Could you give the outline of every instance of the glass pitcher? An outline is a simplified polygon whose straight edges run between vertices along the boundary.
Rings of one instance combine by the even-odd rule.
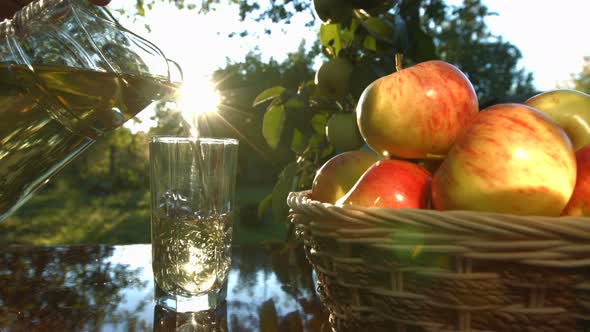
[[[157,47],[122,27],[105,8],[91,4],[88,0],[37,0],[17,12],[12,19],[0,22],[0,221],[6,218],[63,167],[105,133],[120,126],[154,101],[172,94],[176,87],[175,80],[180,77],[180,71]]]

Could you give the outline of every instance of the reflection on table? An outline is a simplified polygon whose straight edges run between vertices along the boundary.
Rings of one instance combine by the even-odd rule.
[[[218,310],[191,314],[177,314],[155,304],[150,245],[128,245],[124,246],[10,246],[0,249],[0,332],[21,331],[247,331],[329,331],[327,314],[324,310],[315,291],[314,274],[300,251],[286,250],[282,246],[266,247],[238,247],[233,250],[232,265],[227,284],[227,303]]]

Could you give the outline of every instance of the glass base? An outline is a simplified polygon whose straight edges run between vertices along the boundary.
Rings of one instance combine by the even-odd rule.
[[[166,293],[154,282],[155,296],[155,300],[156,304],[166,308],[175,312],[196,312],[214,309],[216,309],[224,304],[227,294],[227,279],[220,290],[212,290],[201,295],[189,297],[185,297]]]
[[[154,307],[154,313],[153,332],[168,332],[172,331],[181,332],[226,332],[230,330],[227,327],[227,305],[225,303],[217,308],[198,312],[176,312],[157,304]]]

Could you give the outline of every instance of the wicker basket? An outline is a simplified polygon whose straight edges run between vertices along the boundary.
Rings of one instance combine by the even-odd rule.
[[[533,331],[590,331],[590,218],[525,217],[501,214],[460,211],[441,212],[429,210],[338,207],[308,199],[309,192],[294,192],[289,195],[290,217],[304,243],[307,256],[318,276],[318,292],[329,311],[332,327],[338,331]]]

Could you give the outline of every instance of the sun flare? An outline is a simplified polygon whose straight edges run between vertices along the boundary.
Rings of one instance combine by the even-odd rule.
[[[191,128],[191,134],[198,136],[199,132],[198,123],[199,118],[206,115],[208,113],[217,113],[221,99],[214,83],[208,77],[186,77],[179,91],[179,101],[182,115],[186,122],[190,124]]]

